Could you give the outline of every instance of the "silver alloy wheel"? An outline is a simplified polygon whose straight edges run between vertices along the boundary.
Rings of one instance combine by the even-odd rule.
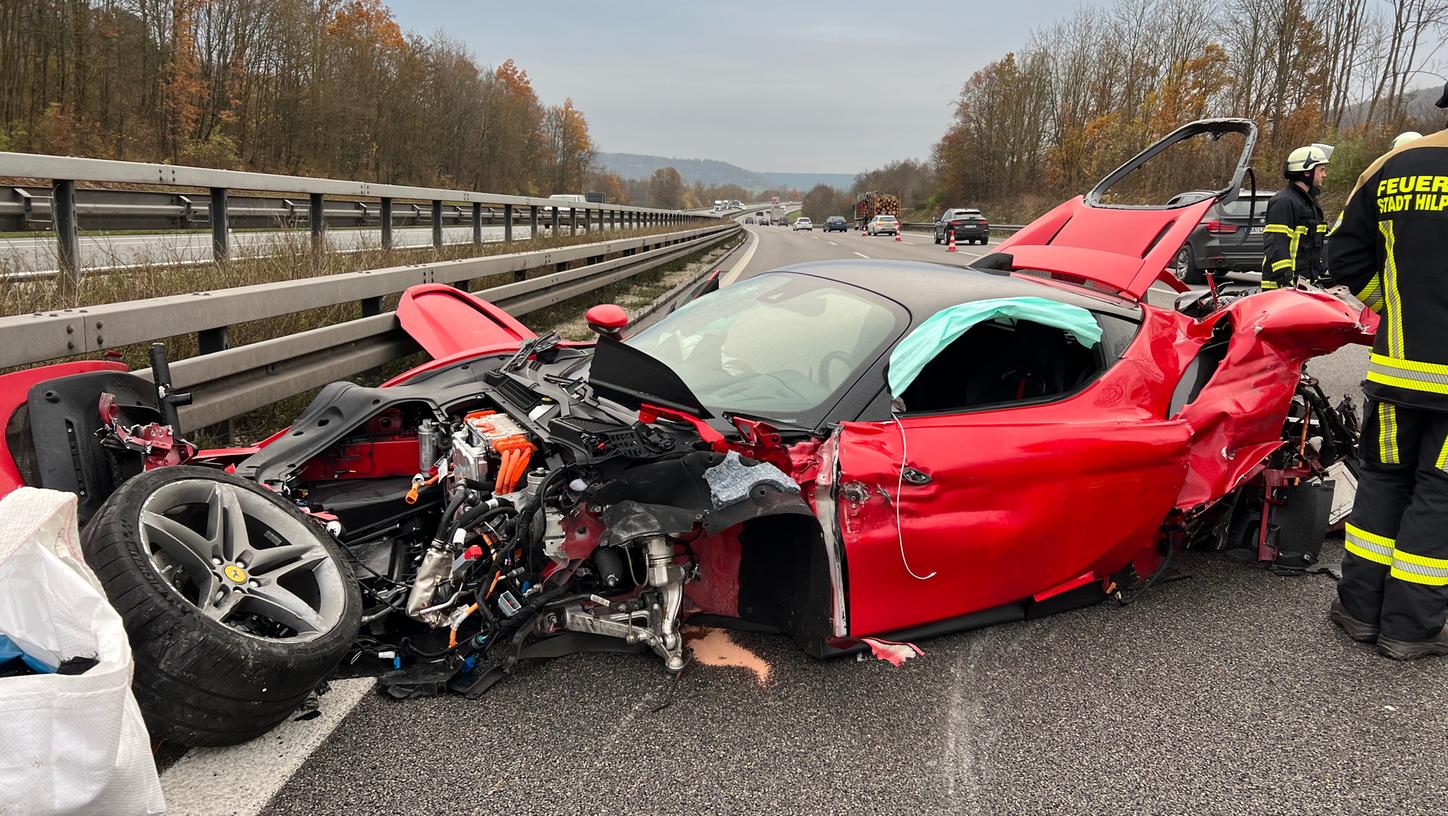
[[[1172,266],[1173,272],[1178,279],[1185,282],[1188,272],[1190,261],[1190,249],[1184,245],[1175,258]]]
[[[204,615],[244,634],[268,640],[308,641],[337,627],[346,604],[346,587],[340,571],[315,531],[262,495],[211,479],[184,479],[162,485],[142,503],[139,535],[152,565],[167,584]],[[271,631],[257,632],[258,622]]]

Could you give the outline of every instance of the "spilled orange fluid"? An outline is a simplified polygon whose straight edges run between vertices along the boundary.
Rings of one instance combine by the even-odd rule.
[[[688,627],[685,632],[685,638],[695,660],[704,665],[745,668],[753,672],[759,685],[765,685],[772,673],[772,668],[763,658],[735,642],[727,630],[702,627]]]

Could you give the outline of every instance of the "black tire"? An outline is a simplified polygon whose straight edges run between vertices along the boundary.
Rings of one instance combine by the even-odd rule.
[[[1185,283],[1191,285],[1197,285],[1206,283],[1205,271],[1197,265],[1190,244],[1183,246],[1178,256],[1178,277]]]
[[[209,468],[178,466],[149,471],[129,479],[108,498],[80,535],[84,558],[100,578],[107,597],[123,618],[135,659],[133,690],[153,738],[188,746],[220,746],[241,743],[261,735],[288,717],[348,653],[360,625],[361,603],[359,591],[342,548],[281,497],[234,476]],[[183,479],[213,480],[258,494],[300,521],[320,541],[341,575],[343,600],[335,625],[308,640],[296,642],[248,635],[208,617],[160,576],[140,536],[140,517],[143,503],[157,488]]]

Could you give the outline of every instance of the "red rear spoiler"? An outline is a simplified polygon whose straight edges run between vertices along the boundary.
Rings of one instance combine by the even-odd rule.
[[[480,298],[445,284],[423,284],[409,287],[402,296],[396,313],[402,327],[435,360],[484,346],[513,345],[537,335],[502,309]]]

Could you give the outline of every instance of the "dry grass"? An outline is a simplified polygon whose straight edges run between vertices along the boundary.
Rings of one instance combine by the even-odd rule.
[[[327,275],[410,264],[444,261],[570,246],[623,236],[625,232],[592,232],[572,236],[542,237],[535,240],[450,245],[436,251],[432,247],[385,250],[375,243],[357,251],[313,253],[306,233],[278,236],[261,249],[262,257],[240,257],[226,263],[189,263],[179,250],[159,249],[124,270],[86,273],[77,287],[61,275],[30,281],[12,281],[0,286],[0,316],[38,312]],[[675,226],[627,231],[627,236],[650,235],[686,228]],[[0,273],[25,273],[33,270],[9,267]]]

